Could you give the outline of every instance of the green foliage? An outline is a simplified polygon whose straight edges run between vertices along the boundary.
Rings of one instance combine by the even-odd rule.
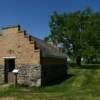
[[[56,44],[56,45],[61,44],[62,44],[62,48],[64,48],[64,51],[71,56],[75,57],[80,56],[87,57],[96,56],[96,57],[100,55],[100,24],[100,14],[99,12],[95,12],[91,9],[89,8],[87,8],[82,11],[77,11],[69,13],[60,14],[56,12],[51,16],[50,23],[49,22],[50,26],[51,32],[49,36],[48,35],[49,40],[50,40]]]

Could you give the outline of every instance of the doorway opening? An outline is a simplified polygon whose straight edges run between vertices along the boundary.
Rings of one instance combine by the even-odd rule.
[[[15,59],[13,58],[7,58],[5,59],[4,60],[5,64],[4,75],[4,82],[6,83],[14,81],[13,80],[13,73],[12,72],[15,68]]]

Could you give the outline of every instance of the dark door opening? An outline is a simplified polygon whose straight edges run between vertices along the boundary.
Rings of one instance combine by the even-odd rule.
[[[15,67],[15,59],[11,58],[13,59],[5,59],[5,67],[4,71],[5,71],[4,75],[4,79],[5,83],[8,83],[9,79],[8,81],[8,77],[9,73],[11,73]]]

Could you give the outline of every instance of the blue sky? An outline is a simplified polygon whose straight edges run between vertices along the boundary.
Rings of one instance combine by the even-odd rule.
[[[88,6],[89,6],[93,9],[97,11],[100,11],[100,0],[0,0],[0,27],[1,27],[5,25],[15,25],[20,24],[24,30],[25,29],[29,34],[31,34],[35,36],[43,39],[44,37],[48,35],[50,31],[49,26],[50,15],[55,11],[62,13],[64,12],[68,12],[72,11],[81,10]]]

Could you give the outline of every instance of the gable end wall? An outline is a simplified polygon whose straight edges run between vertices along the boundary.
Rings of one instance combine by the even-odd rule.
[[[39,49],[35,50],[34,41],[29,41],[29,38],[25,36],[23,32],[19,32],[17,27],[14,28],[6,29],[3,30],[2,35],[1,37],[0,35],[0,83],[4,83],[4,69],[5,65],[4,62],[4,58],[2,57],[16,57],[15,60],[16,68],[19,69],[18,79],[18,83],[21,84],[23,84],[33,86],[40,86],[41,84],[41,74],[40,57],[40,51]]]

